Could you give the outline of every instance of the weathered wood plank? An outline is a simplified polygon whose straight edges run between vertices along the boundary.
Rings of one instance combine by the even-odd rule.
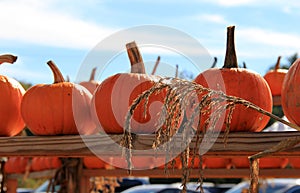
[[[250,178],[250,170],[246,168],[247,169],[204,169],[203,174],[204,178]],[[153,178],[182,178],[182,173],[181,169],[168,169],[166,174],[163,169],[153,169],[151,170],[133,170],[130,176],[137,176],[135,177],[142,176],[140,177],[147,176]],[[263,178],[300,178],[300,169],[260,169],[260,177]],[[122,177],[129,176],[128,171],[123,169],[108,170],[102,169],[86,169],[82,172],[84,176],[104,176],[111,177],[109,176]],[[199,178],[200,174],[198,169],[194,169],[190,171],[190,178]]]
[[[0,157],[11,156],[50,156],[73,157],[93,156],[95,153],[108,156],[115,155],[119,156],[122,152],[122,148],[118,145],[123,135],[113,135],[109,136],[99,135],[94,135],[90,136],[30,136],[26,137],[22,136],[10,137],[0,137]],[[300,132],[272,132],[250,133],[235,133],[233,132],[229,134],[226,146],[224,143],[224,138],[222,133],[219,136],[205,156],[221,156],[225,157],[238,156],[249,156],[261,151],[265,150],[277,144],[282,140],[292,137],[300,137]],[[154,135],[140,135],[134,137],[133,144],[135,148],[149,150],[142,153],[145,155],[154,155],[155,151],[151,149],[154,139]],[[300,156],[300,147],[299,145],[287,151],[286,151],[275,154],[274,156],[284,156],[289,157]],[[181,136],[173,137],[179,147],[183,141]],[[195,139],[194,138],[190,144],[191,149],[195,148]]]
[[[82,173],[82,179],[86,180],[90,177],[100,176],[111,177],[124,177],[129,176],[142,177],[147,176],[151,178],[182,178],[182,169],[168,169],[165,173],[164,169],[139,170],[132,170],[131,176],[126,169],[113,169],[109,170],[105,169],[84,169]],[[250,170],[247,168],[243,169],[204,169],[203,174],[204,178],[249,178],[250,174]],[[300,178],[300,169],[295,169],[287,168],[285,169],[260,169],[260,178]],[[44,170],[46,171],[34,172],[29,173],[28,178],[50,178],[54,176],[56,170]],[[190,172],[190,178],[198,178],[200,174],[198,169],[192,169]],[[6,177],[9,179],[16,179],[21,178],[24,176],[21,174],[10,174]]]

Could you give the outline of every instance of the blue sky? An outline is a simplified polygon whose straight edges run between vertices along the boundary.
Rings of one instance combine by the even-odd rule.
[[[184,32],[198,40],[201,45],[207,49],[210,55],[218,57],[218,67],[222,66],[225,53],[226,33],[226,27],[230,25],[236,25],[236,49],[239,63],[246,62],[249,69],[253,70],[263,75],[271,65],[275,63],[279,55],[283,56],[282,63],[286,62],[286,57],[300,51],[300,27],[298,23],[300,18],[300,2],[296,0],[285,1],[277,0],[190,0],[166,1],[140,0],[112,1],[104,0],[89,0],[85,1],[73,0],[0,0],[0,21],[2,26],[0,32],[0,53],[12,53],[19,57],[17,62],[13,65],[1,65],[0,73],[27,82],[35,84],[40,83],[51,83],[53,79],[46,62],[51,59],[58,64],[63,74],[70,76],[71,81],[75,81],[79,70],[82,63],[93,48],[100,42],[114,33],[131,27],[148,24],[167,26]],[[162,63],[179,64],[179,70],[189,70],[196,74],[200,72],[189,68],[182,60],[168,55],[164,56],[164,52],[152,54],[144,58],[155,61],[157,54],[161,56]],[[129,65],[127,58],[120,56],[116,61],[123,63],[123,67],[117,68],[113,67],[109,69],[107,75],[124,71]]]

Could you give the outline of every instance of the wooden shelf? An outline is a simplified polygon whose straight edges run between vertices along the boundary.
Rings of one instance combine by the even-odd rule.
[[[123,177],[130,176],[139,177],[160,178],[182,178],[182,169],[168,169],[165,173],[164,169],[139,170],[132,170],[131,176],[126,169],[114,169],[110,170],[104,169],[83,169],[82,173],[82,177],[88,177],[86,178],[98,176],[113,177]],[[250,171],[248,167],[244,169],[204,169],[203,174],[204,178],[250,178]],[[260,169],[260,178],[300,178],[300,169],[295,169],[287,168],[285,169]],[[34,172],[30,172],[27,177],[30,178],[38,178],[36,179],[45,178],[50,178],[54,176],[56,170],[44,170],[46,171]],[[190,172],[190,178],[197,178],[200,176],[199,169],[191,169]],[[7,177],[10,179],[14,179],[23,178],[25,174],[9,174]]]
[[[93,135],[89,136],[32,136],[0,137],[0,157],[19,156],[48,156],[71,157],[77,157],[94,156],[94,153],[105,156],[115,155],[120,156],[123,149],[119,145],[115,145],[122,139],[122,135],[113,135],[107,136],[103,135]],[[233,132],[229,134],[226,146],[224,143],[224,135],[221,133],[213,145],[205,155],[206,156],[231,157],[234,156],[249,156],[261,151],[265,150],[277,144],[282,140],[292,137],[300,137],[300,132],[271,132],[249,133],[235,133]],[[148,150],[142,155],[152,155],[157,152],[151,149],[154,139],[154,135],[139,135],[134,137],[133,143],[134,148]],[[273,156],[290,157],[300,156],[300,145],[298,145],[293,148],[273,155]],[[177,136],[172,138],[180,145],[182,142],[182,136]],[[191,149],[195,148],[196,142],[194,138],[190,144]],[[95,151],[90,151],[91,146]]]

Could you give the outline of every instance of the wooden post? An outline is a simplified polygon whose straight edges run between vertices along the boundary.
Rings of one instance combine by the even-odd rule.
[[[91,188],[90,178],[87,176],[81,176],[80,185],[80,193],[89,193],[89,191]]]
[[[6,189],[7,187],[6,193],[17,193],[17,188],[18,184],[17,179],[7,179],[6,182]]]

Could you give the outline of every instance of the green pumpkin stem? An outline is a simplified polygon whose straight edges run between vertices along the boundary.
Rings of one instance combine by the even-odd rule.
[[[227,41],[226,52],[224,64],[223,68],[238,68],[238,64],[236,54],[235,48],[234,35],[235,26],[231,26],[227,27]]]
[[[65,81],[65,80],[62,74],[54,62],[50,60],[50,61],[47,62],[48,66],[50,67],[54,77],[54,83],[66,82]]]
[[[17,60],[17,56],[16,56],[9,54],[2,54],[4,55],[0,55],[0,64],[4,63],[8,63],[12,64]]]
[[[281,56],[278,56],[277,62],[275,66],[274,70],[278,70],[280,66],[280,64]]]
[[[126,44],[127,52],[131,65],[131,73],[136,73],[145,74],[145,69],[142,57],[136,44],[135,41],[131,42]]]

